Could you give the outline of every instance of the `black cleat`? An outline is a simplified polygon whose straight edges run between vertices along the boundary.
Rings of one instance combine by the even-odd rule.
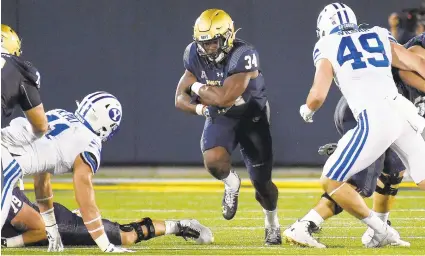
[[[319,233],[321,231],[321,227],[317,226],[314,222],[310,221],[309,220],[309,224],[308,229],[311,235],[311,233]]]
[[[237,189],[238,190],[232,190],[234,189],[228,188],[225,184],[225,189],[223,198],[222,203],[222,211],[223,217],[227,220],[231,220],[235,215],[237,211],[238,203],[238,199],[241,181],[239,176],[235,173],[234,173],[237,177],[239,180],[239,185]]]
[[[177,222],[177,226],[179,230],[176,236],[180,236],[183,237],[187,242],[188,238],[194,240],[196,243],[201,244],[211,244],[214,240],[213,234],[209,228],[202,225],[196,220],[192,219],[193,220],[181,220]]]
[[[282,243],[282,241],[280,229],[279,227],[275,228],[269,227],[265,229],[265,245],[281,245]]]
[[[190,220],[185,220],[183,221],[178,221],[177,224],[179,231],[176,235],[176,236],[180,236],[184,238],[186,240],[189,238],[194,240],[200,237],[200,230],[192,225],[191,224]]]

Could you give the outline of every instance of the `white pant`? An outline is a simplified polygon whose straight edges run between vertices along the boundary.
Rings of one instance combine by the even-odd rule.
[[[366,109],[359,114],[357,127],[349,131],[339,140],[337,149],[328,159],[324,166],[323,175],[333,180],[340,181],[346,181],[355,174],[366,168],[375,161],[390,147],[396,152],[405,165],[414,182],[418,183],[425,179],[425,141],[421,134],[425,126],[425,119],[419,116],[416,109],[412,103],[400,95],[394,99],[385,99]]]
[[[9,152],[6,148],[2,146],[1,155],[2,173],[4,178],[1,196],[1,228],[2,228],[7,218],[10,209],[12,196],[12,191],[18,179],[22,176],[22,172],[20,166],[16,160],[11,156]]]

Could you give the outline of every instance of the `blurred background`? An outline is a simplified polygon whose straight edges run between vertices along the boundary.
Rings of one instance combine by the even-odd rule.
[[[275,166],[290,166],[319,167],[326,160],[317,154],[318,147],[323,144],[337,141],[338,137],[334,127],[333,118],[334,108],[341,94],[334,86],[324,107],[318,112],[314,123],[308,125],[304,123],[298,112],[300,105],[304,103],[314,74],[312,51],[316,40],[316,19],[323,7],[332,1],[325,0],[219,0],[213,1],[199,0],[1,0],[1,22],[10,25],[23,39],[23,58],[32,62],[41,72],[41,92],[46,109],[63,108],[72,111],[76,108],[75,101],[94,91],[104,90],[116,95],[123,105],[123,119],[120,132],[102,148],[103,166],[202,166],[202,158],[199,144],[204,118],[183,113],[174,108],[174,96],[177,83],[184,70],[182,59],[184,48],[191,42],[193,24],[202,11],[209,8],[220,8],[229,13],[235,22],[235,27],[242,28],[236,36],[253,44],[259,52],[271,106],[271,118],[274,149]],[[424,30],[425,17],[418,7],[425,9],[423,0],[344,0],[356,13],[359,22],[386,27],[402,43]],[[239,151],[235,151],[233,156],[236,164],[241,164]]]

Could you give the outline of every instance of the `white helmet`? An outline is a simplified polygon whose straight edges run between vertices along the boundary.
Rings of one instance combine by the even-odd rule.
[[[317,22],[317,36],[321,37],[332,34],[341,30],[346,29],[352,29],[357,28],[357,21],[356,17],[354,13],[350,7],[342,3],[333,3],[326,6],[321,12],[318,17]]]
[[[117,131],[119,127],[122,116],[122,108],[120,103],[115,96],[103,91],[98,91],[100,92],[95,92],[88,95],[80,102],[77,101],[78,108],[75,112],[75,116],[87,127],[93,132],[100,137],[101,141],[106,141],[114,135]]]

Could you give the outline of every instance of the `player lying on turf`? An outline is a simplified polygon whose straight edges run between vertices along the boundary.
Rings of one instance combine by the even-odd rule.
[[[406,169],[403,163],[397,155],[392,149],[388,149],[385,153],[366,169],[354,175],[346,182],[353,186],[364,197],[370,197],[373,193],[373,211],[382,221],[387,222],[390,210],[395,200],[399,185],[403,179],[403,175]],[[302,219],[296,222],[284,231],[284,236],[289,242],[310,247],[323,248],[326,246],[317,241],[312,235],[312,233],[318,232],[321,225],[327,219],[342,212],[343,209],[337,204],[333,200],[327,193],[323,193],[322,197],[315,207],[308,212]],[[393,67],[393,77],[400,93],[416,105],[419,114],[424,116],[425,86],[425,80],[413,72],[400,70]],[[338,103],[335,110],[334,119],[338,133],[342,136],[348,131],[356,126],[357,122],[352,113],[345,98],[343,96]],[[420,57],[425,58],[425,32],[411,39],[411,40],[403,46]],[[333,143],[322,146],[319,150],[319,154],[330,156],[336,149],[337,144]],[[364,245],[368,244],[373,236],[373,229],[368,228],[362,237],[362,242]]]
[[[108,237],[110,242],[116,245],[130,245],[159,236],[168,235],[174,235],[192,239],[199,244],[208,244],[213,242],[213,237],[210,229],[202,225],[196,220],[165,221],[153,220],[147,217],[137,221],[126,224],[120,224],[106,219],[102,219],[105,232]],[[23,192],[17,187],[13,190],[11,207],[4,226],[1,231],[2,237],[2,247],[42,246],[47,245],[47,238],[44,223],[40,214],[37,206],[29,200]],[[72,212],[64,206],[58,203],[54,203],[54,212],[59,231],[64,245],[79,246],[83,246],[96,245],[78,212],[76,213]]]

